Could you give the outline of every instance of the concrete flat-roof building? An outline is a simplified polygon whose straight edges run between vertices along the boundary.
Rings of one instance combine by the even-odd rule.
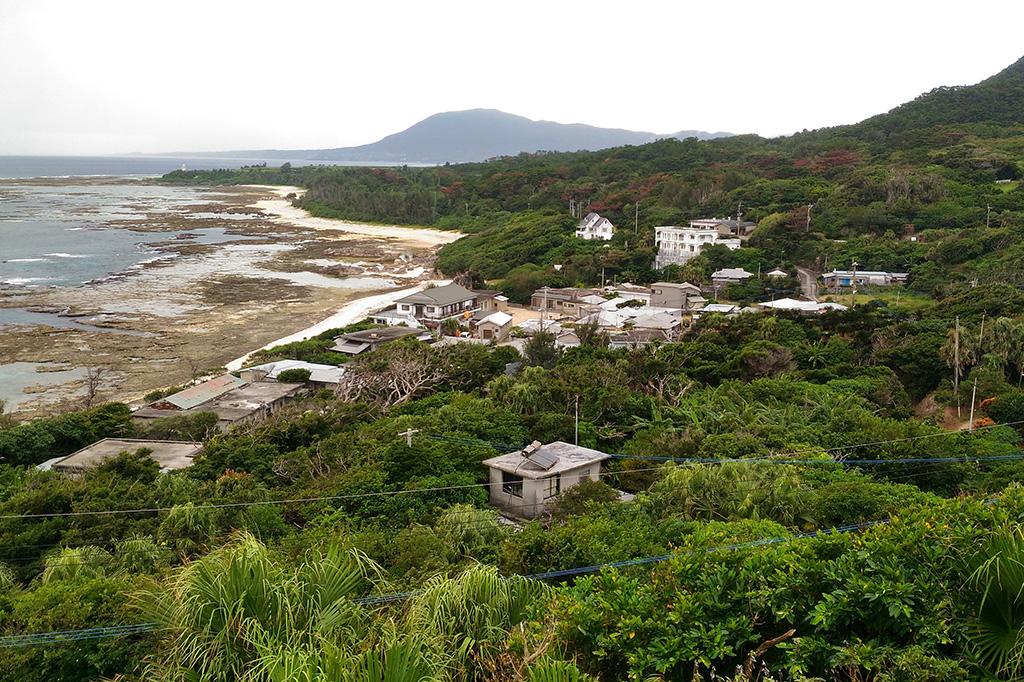
[[[821,276],[826,287],[833,288],[873,285],[878,286],[892,286],[906,283],[909,276],[909,273],[860,270],[856,271],[834,270]]]
[[[794,311],[806,314],[821,314],[825,312],[836,310],[840,311],[847,310],[847,307],[841,304],[829,302],[821,303],[814,301],[810,301],[787,298],[783,298],[774,301],[758,303],[758,307],[762,309],[788,311]]]
[[[382,345],[403,338],[412,336],[421,341],[433,340],[432,333],[421,328],[413,328],[398,326],[391,326],[360,331],[343,334],[336,338],[334,344],[329,350],[350,355],[354,355],[375,350]]]
[[[191,466],[193,459],[202,449],[202,444],[197,442],[124,439],[106,438],[52,463],[51,469],[70,474],[80,473],[97,467],[107,460],[125,452],[135,452],[142,449],[150,451],[148,456],[159,464],[162,472],[183,469]]]
[[[218,417],[218,428],[225,430],[236,423],[261,419],[275,411],[280,405],[303,389],[303,384],[269,381],[255,381],[250,383],[234,377],[241,384],[225,392],[211,391],[201,394],[209,396],[202,402],[197,402],[194,397],[185,402],[176,398],[183,393],[194,390],[197,386],[161,399],[132,413],[132,419],[138,422],[146,423],[151,420],[169,417],[188,416],[204,412],[212,412]],[[178,407],[179,403],[188,404],[187,408]]]
[[[527,448],[488,459],[482,463],[489,468],[490,494],[491,503],[512,515],[525,518],[533,518],[543,513],[546,506],[563,491],[575,486],[584,480],[599,481],[601,463],[612,455],[560,441],[543,445],[536,441]]]
[[[712,273],[712,281],[715,286],[722,286],[730,284],[736,284],[744,282],[753,277],[755,273],[751,273],[742,268],[724,268]]]
[[[346,371],[344,367],[288,359],[253,366],[242,369],[239,373],[241,378],[249,383],[268,379],[277,381],[282,372],[292,370],[304,370],[310,373],[307,383],[317,387],[329,387],[338,385]]]

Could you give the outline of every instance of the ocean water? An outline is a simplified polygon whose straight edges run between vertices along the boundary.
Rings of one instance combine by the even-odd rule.
[[[0,289],[64,286],[78,286],[138,267],[148,261],[174,257],[155,248],[157,243],[186,238],[188,243],[212,244],[246,239],[236,235],[228,235],[222,221],[205,217],[206,213],[191,214],[189,208],[209,203],[211,199],[195,188],[132,184],[50,185],[7,183],[0,180]],[[187,216],[196,225],[183,230],[150,232],[131,230],[131,220],[141,215]],[[109,226],[115,220],[118,227]]]
[[[184,156],[0,156],[0,178],[68,177],[73,176],[148,176],[161,175],[184,167],[194,170],[204,170],[224,168],[234,168],[261,163],[274,166],[290,161],[294,166],[315,163],[307,160],[244,158],[246,159]]]
[[[269,166],[278,166],[286,162],[294,166],[313,165],[378,166],[397,166],[405,164],[393,161],[377,162],[351,162],[337,163],[321,160],[252,157],[241,158],[190,156],[0,156],[0,178],[70,177],[75,176],[150,176],[161,175],[180,168],[184,165],[187,169],[198,170],[233,168],[263,163]]]

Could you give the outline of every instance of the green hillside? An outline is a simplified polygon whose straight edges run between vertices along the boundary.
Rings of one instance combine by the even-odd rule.
[[[1009,125],[1024,124],[1024,57],[999,73],[975,85],[937,88],[884,114],[870,118],[850,128],[855,135],[870,135],[880,133],[888,135],[912,129],[944,125],[957,125],[975,123],[991,123]]]
[[[817,269],[857,261],[866,269],[909,270],[914,290],[941,298],[967,282],[1018,282],[1017,262],[1024,219],[1024,190],[1016,180],[1024,176],[1024,64],[1023,60],[975,86],[936,89],[892,111],[852,125],[769,139],[746,135],[714,140],[669,140],[592,152],[522,155],[481,163],[425,168],[339,168],[251,169],[238,172],[169,174],[169,181],[288,182],[309,188],[298,204],[317,215],[458,229],[472,235],[442,249],[437,265],[445,273],[467,272],[479,279],[510,280],[519,292],[542,281],[581,284],[595,283],[602,276],[645,282],[665,277],[705,281],[711,270],[728,264],[753,268],[801,265]],[[734,215],[739,211],[761,225],[745,250],[698,257],[682,272],[651,272],[654,225],[682,223],[696,217]],[[620,228],[609,247],[574,240],[570,203],[604,214]],[[558,277],[538,272],[554,262],[564,266]]]

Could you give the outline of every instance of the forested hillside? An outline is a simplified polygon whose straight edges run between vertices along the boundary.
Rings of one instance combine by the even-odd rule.
[[[321,216],[458,229],[472,234],[441,251],[438,267],[445,273],[468,272],[484,279],[572,284],[595,283],[601,276],[645,282],[660,278],[704,280],[715,266],[734,265],[750,268],[803,265],[816,269],[847,266],[855,258],[863,268],[911,271],[911,288],[939,299],[966,282],[1020,282],[1021,232],[1024,215],[1024,59],[979,85],[939,90],[859,124],[771,139],[743,136],[714,140],[663,140],[651,144],[580,153],[524,155],[482,163],[428,168],[342,168],[248,169],[238,172],[169,174],[168,181],[288,182],[309,188],[297,204]],[[654,225],[683,223],[697,217],[739,214],[760,224],[747,249],[694,260],[685,272],[652,273]],[[610,218],[619,230],[609,247],[574,239],[570,203]],[[557,277],[542,268],[554,263],[564,266]]]

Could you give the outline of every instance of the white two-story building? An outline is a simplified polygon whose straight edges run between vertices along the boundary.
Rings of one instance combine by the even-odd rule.
[[[689,227],[669,226],[660,226],[655,228],[655,241],[658,251],[654,264],[654,269],[660,269],[670,265],[682,265],[698,255],[705,247],[713,245],[724,245],[732,251],[741,247],[741,239],[723,237],[722,233],[717,227],[697,227],[693,226],[699,221],[694,221]]]
[[[602,240],[607,241],[612,239],[614,231],[614,225],[607,219],[594,212],[590,212],[582,219],[578,225],[575,233],[577,237],[586,240]]]

